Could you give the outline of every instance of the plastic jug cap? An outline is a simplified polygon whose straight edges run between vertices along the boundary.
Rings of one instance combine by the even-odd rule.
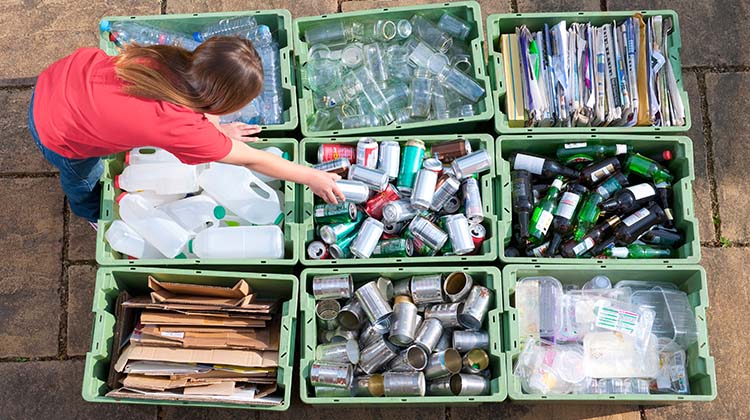
[[[204,41],[203,37],[200,32],[196,32],[193,32],[192,36],[195,41],[198,42],[202,42]]]
[[[194,253],[193,249],[193,245],[194,239],[190,239],[188,242],[188,250],[190,253]],[[185,254],[180,254],[183,255]]]
[[[222,219],[227,216],[226,215],[226,209],[222,206],[216,206],[213,211],[213,215],[218,219]],[[192,251],[193,250],[189,251],[192,252]]]
[[[120,181],[120,175],[118,175],[114,177],[114,185],[116,189],[121,189],[119,179]]]
[[[111,22],[108,20],[104,19],[100,21],[100,23],[99,27],[100,31],[105,32],[109,31],[111,27]]]
[[[181,253],[176,256],[175,255],[175,259],[187,259],[187,256],[183,253]]]
[[[290,154],[287,152],[283,152],[282,154],[282,158],[289,161],[291,160],[290,158]]]
[[[129,193],[126,192],[122,192],[115,200],[115,201],[118,205],[122,199]]]
[[[126,165],[130,165],[130,158],[131,152],[130,150],[125,152],[125,158],[124,160]]]

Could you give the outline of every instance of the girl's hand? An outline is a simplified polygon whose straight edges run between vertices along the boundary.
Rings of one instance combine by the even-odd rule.
[[[317,170],[314,170],[310,180],[305,184],[311,189],[313,193],[317,195],[330,204],[336,204],[339,202],[345,201],[345,197],[335,182],[336,181],[342,178],[338,175],[333,173],[329,173]]]
[[[228,124],[221,124],[219,127],[224,134],[231,139],[243,142],[256,142],[258,139],[254,137],[244,137],[259,133],[262,131],[258,125],[251,125],[239,122],[235,122]]]

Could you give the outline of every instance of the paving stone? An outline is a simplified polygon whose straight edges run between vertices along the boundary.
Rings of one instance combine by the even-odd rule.
[[[2,381],[0,388],[0,407],[2,407],[2,418],[6,420],[37,419],[96,419],[119,420],[150,420],[156,418],[156,408],[152,406],[125,404],[97,404],[86,402],[81,398],[81,388],[84,366],[84,360],[54,361],[0,364],[0,377]]]
[[[708,109],[712,125],[712,134],[718,197],[721,222],[722,235],[732,241],[750,241],[750,225],[747,218],[747,205],[750,194],[750,181],[747,176],[748,172],[748,156],[750,156],[750,120],[745,116],[750,105],[750,99],[747,94],[747,88],[750,84],[750,73],[730,73],[722,74],[708,73],[706,77]]]
[[[87,46],[94,47],[98,46],[98,22],[104,15],[133,15],[156,14],[160,13],[160,3],[156,0],[93,1],[79,0],[38,0],[3,2],[3,9],[0,13],[0,50],[4,52],[3,59],[0,63],[0,79],[33,77],[53,62],[71,53],[77,48]]]
[[[4,147],[4,152],[0,154],[0,173],[19,172],[43,172],[58,171],[45,160],[33,140],[28,130],[27,118],[32,89],[27,87],[26,89],[16,89],[0,90],[0,107],[3,111],[0,115],[0,140]]]
[[[710,306],[707,311],[707,321],[710,351],[715,360],[718,395],[716,400],[710,403],[695,403],[646,409],[647,420],[662,419],[750,419],[750,406],[747,402],[747,397],[750,393],[750,360],[747,356],[747,341],[745,333],[746,324],[744,312],[732,309],[746,307],[750,297],[750,276],[747,269],[747,262],[750,258],[750,248],[703,249],[702,263],[706,270],[708,278]]]
[[[559,0],[555,1],[523,0],[518,0],[518,12],[522,13],[537,12],[566,12],[589,11],[599,11],[601,7],[599,0]]]
[[[315,16],[338,12],[338,0],[307,0],[290,2],[285,0],[175,0],[167,1],[167,12],[171,14],[186,13],[216,12],[223,11],[259,10],[272,9],[285,9],[289,10],[293,18],[308,16]]]
[[[3,193],[3,199],[0,203],[0,253],[3,257],[3,262],[0,266],[0,319],[2,323],[0,330],[0,357],[19,357],[54,356],[57,352],[59,317],[59,284],[61,272],[62,223],[62,194],[56,178],[39,178],[35,179],[0,179],[0,189]]]
[[[96,267],[85,265],[73,265],[67,268],[68,287],[67,326],[68,330],[67,335],[68,340],[67,345],[68,356],[83,355],[91,348],[91,335],[93,319],[93,314],[91,310],[96,280]]]
[[[93,260],[96,258],[96,231],[91,228],[88,221],[73,214],[66,204],[66,211],[68,215],[68,230],[67,234],[68,248],[68,259],[72,261]]]
[[[640,420],[640,415],[637,406],[602,405],[564,404],[525,404],[506,402],[501,405],[493,404],[485,404],[474,407],[450,407],[449,418],[456,419],[551,419],[557,420],[580,419],[619,420]]]
[[[699,232],[701,241],[711,241],[716,240],[712,214],[712,206],[708,174],[708,165],[705,140],[703,133],[703,123],[701,107],[701,95],[698,87],[696,74],[689,72],[683,72],[683,84],[688,94],[692,124],[691,129],[685,134],[693,141],[695,174],[695,180],[693,184],[693,194],[694,210],[699,222]]]
[[[750,17],[750,5],[743,0],[707,1],[682,1],[678,2],[666,0],[608,0],[608,10],[649,10],[672,9],[678,13],[682,42],[681,57],[683,66],[750,65],[750,51],[746,47],[750,41],[750,35],[745,29],[746,23]]]
[[[266,412],[261,413],[240,409],[195,408],[170,406],[165,406],[161,409],[160,420],[254,420],[259,419],[261,414],[265,420]]]

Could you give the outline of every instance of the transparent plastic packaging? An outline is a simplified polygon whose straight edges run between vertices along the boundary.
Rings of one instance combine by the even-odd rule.
[[[563,291],[561,283],[553,277],[528,277],[518,281],[516,285],[516,307],[519,313],[519,325],[521,336],[534,338],[539,337],[546,340],[553,341],[562,325],[562,301]]]
[[[284,258],[284,236],[282,230],[276,225],[256,226],[220,227],[203,230],[189,243],[189,251],[201,258],[233,258],[258,259],[262,258],[275,259]]]
[[[678,290],[672,290],[656,287],[651,290],[640,290],[633,293],[631,297],[631,302],[636,305],[649,308],[655,312],[655,316],[652,331],[661,341],[665,345],[674,343],[683,349],[687,349],[698,340],[696,319],[686,293]]]

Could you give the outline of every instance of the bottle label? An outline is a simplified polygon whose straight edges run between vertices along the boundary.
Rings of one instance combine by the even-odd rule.
[[[514,170],[525,170],[531,173],[538,175],[542,174],[545,159],[539,157],[527,155],[519,153],[516,156],[514,163]]]
[[[537,257],[543,257],[547,250],[549,246],[549,242],[547,242],[537,247],[532,250],[533,255]]]
[[[560,179],[556,179],[552,182],[551,187],[561,190],[563,185],[563,181]]]
[[[655,196],[656,193],[654,189],[650,184],[646,183],[642,183],[637,185],[626,188],[633,194],[636,201],[649,197]]]
[[[611,256],[617,258],[627,258],[629,255],[629,250],[625,247],[611,247],[610,250]]]
[[[583,148],[587,146],[587,143],[585,142],[580,142],[576,143],[568,143],[564,145],[565,150],[566,149],[570,149]]]
[[[633,225],[639,221],[647,217],[651,212],[646,208],[642,208],[624,219],[623,219],[622,223],[629,227]]]
[[[588,237],[586,237],[583,241],[576,245],[573,249],[573,253],[577,256],[579,256],[591,249],[595,244],[595,242],[592,238]]]
[[[552,213],[546,210],[542,210],[536,225],[537,230],[538,230],[543,234],[541,235],[546,235],[554,217]]]
[[[555,216],[559,216],[567,219],[571,219],[580,200],[581,196],[571,192],[567,192],[563,194],[563,195],[558,206],[555,211]]]
[[[617,148],[616,153],[617,155],[626,154],[627,152],[627,145],[623,144],[617,144],[616,147]]]
[[[598,309],[595,325],[596,327],[628,334],[629,335],[633,335],[639,320],[639,315],[633,312],[624,310],[619,310],[611,307],[603,306]]]
[[[613,174],[615,171],[614,165],[610,164],[596,171],[591,174],[591,180],[595,183]]]

